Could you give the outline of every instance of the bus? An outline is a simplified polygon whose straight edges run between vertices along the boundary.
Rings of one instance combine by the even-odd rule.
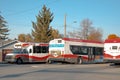
[[[48,57],[48,51],[49,47],[48,43],[31,43],[23,42],[19,42],[14,44],[14,48],[12,53],[8,53],[5,57],[5,61],[8,62],[13,62],[19,64],[26,62],[46,62],[46,61]]]
[[[104,61],[106,62],[115,63],[117,63],[115,64],[120,63],[120,39],[118,38],[114,39],[106,39],[104,43]]]
[[[58,38],[60,39],[55,39],[50,41],[49,44],[49,52],[48,63],[57,62],[65,62],[78,64],[85,63],[92,63],[103,62],[103,49],[104,45],[103,42],[94,41],[86,40],[77,39],[69,38]]]

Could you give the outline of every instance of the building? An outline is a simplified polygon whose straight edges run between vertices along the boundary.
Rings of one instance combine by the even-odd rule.
[[[12,51],[14,47],[13,45],[19,41],[16,40],[10,40],[6,41],[0,41],[0,62],[4,61],[5,55],[8,53],[12,52]]]

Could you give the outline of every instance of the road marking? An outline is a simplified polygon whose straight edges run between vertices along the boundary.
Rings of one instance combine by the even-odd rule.
[[[36,68],[39,66],[32,66],[30,67]]]

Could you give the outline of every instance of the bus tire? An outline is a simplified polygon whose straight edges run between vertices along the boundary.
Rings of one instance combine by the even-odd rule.
[[[52,61],[50,60],[47,61],[48,64],[52,64]]]
[[[21,58],[18,58],[16,62],[18,64],[22,64],[23,62]]]
[[[78,57],[77,60],[77,64],[82,64],[83,62],[82,57]]]

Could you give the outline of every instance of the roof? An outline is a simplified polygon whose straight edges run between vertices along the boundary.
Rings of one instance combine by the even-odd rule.
[[[103,44],[103,42],[91,40],[85,40],[72,38],[63,38],[63,40],[67,41],[80,42],[85,42],[92,43],[96,43]]]
[[[104,43],[120,43],[120,38],[116,38],[114,39],[106,39]]]
[[[14,44],[19,41],[15,40],[11,40],[9,41],[4,41],[2,42],[1,40],[0,45],[0,49],[5,48],[9,48],[7,49],[12,48],[13,48],[13,44]]]

